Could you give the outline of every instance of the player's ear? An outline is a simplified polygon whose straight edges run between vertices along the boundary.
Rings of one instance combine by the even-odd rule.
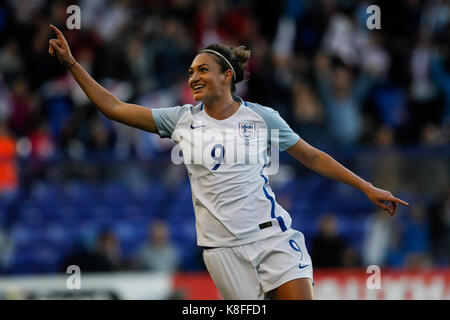
[[[225,71],[225,82],[227,83],[231,83],[231,82],[233,78],[233,73],[231,69],[229,69]]]

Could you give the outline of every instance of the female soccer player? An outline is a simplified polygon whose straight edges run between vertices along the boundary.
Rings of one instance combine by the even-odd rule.
[[[51,26],[58,38],[49,40],[49,53],[56,56],[66,67],[91,101],[107,118],[166,137],[177,142],[183,154],[191,185],[194,210],[196,216],[197,244],[203,248],[203,259],[213,280],[224,299],[313,299],[313,280],[312,263],[306,248],[303,233],[290,228],[291,219],[288,213],[278,204],[268,183],[267,172],[268,147],[273,140],[271,134],[278,135],[279,151],[286,151],[307,167],[329,178],[348,184],[361,190],[376,205],[392,215],[396,212],[398,204],[409,205],[386,191],[375,187],[348,170],[327,154],[311,146],[292,131],[285,121],[273,109],[243,100],[233,95],[236,83],[242,81],[251,52],[241,47],[231,47],[221,44],[211,45],[199,52],[190,66],[188,84],[198,105],[187,105],[169,108],[152,109],[137,105],[122,102],[101,86],[76,62],[62,33],[56,27]],[[254,154],[264,161],[248,161]],[[247,161],[233,161],[242,154]],[[191,161],[200,155],[200,161]]]

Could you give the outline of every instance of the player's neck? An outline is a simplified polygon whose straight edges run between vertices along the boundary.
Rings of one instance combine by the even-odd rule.
[[[205,111],[209,116],[214,118],[218,120],[223,120],[229,117],[235,113],[240,106],[240,102],[234,100],[231,95],[230,95],[223,98],[219,98],[204,102]]]

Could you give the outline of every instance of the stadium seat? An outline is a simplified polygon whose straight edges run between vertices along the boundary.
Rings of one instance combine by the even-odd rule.
[[[39,244],[34,246],[15,250],[9,269],[16,274],[48,273],[52,273],[57,272],[61,259],[61,253],[50,246]]]
[[[130,201],[142,201],[147,202],[149,201],[155,203],[160,203],[163,199],[165,195],[165,191],[161,183],[149,183],[147,184],[141,184],[132,188],[130,194],[131,198]]]
[[[115,224],[113,229],[116,234],[120,240],[121,247],[125,258],[128,258],[133,256],[138,248],[147,240],[148,234],[148,227],[150,223],[149,219],[135,219],[131,219],[117,220]]]
[[[35,225],[43,224],[46,220],[48,216],[49,212],[45,208],[45,204],[43,208],[43,206],[36,203],[27,201],[27,202],[22,203],[19,209],[19,215],[18,219],[20,222]]]
[[[85,182],[79,181],[70,181],[64,185],[65,194],[67,195],[67,198],[70,203],[88,203],[98,201],[99,197],[98,190],[94,187],[92,183]]]
[[[38,203],[52,203],[65,202],[67,199],[66,195],[63,190],[63,189],[59,184],[47,182],[36,182],[31,186],[30,195],[29,199]]]
[[[102,201],[109,202],[113,203],[124,202],[128,201],[131,195],[130,191],[125,184],[118,182],[108,182],[98,187],[98,193]]]

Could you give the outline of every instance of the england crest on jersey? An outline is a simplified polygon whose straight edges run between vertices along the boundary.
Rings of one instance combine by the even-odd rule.
[[[246,141],[248,141],[254,138],[255,136],[255,131],[256,127],[255,122],[239,122],[239,132],[241,137]]]

